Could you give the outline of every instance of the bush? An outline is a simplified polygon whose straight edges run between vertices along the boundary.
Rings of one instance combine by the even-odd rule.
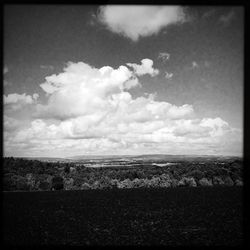
[[[115,188],[119,188],[118,187],[119,180],[115,179],[113,179],[109,182],[111,183],[111,187],[117,189]]]
[[[178,180],[174,178],[172,178],[171,181],[171,187],[177,187],[178,185]]]
[[[74,183],[74,179],[72,178],[66,178],[68,179],[64,179],[64,186],[65,190],[72,190],[73,188]]]
[[[204,173],[202,171],[198,170],[194,170],[188,173],[189,178],[190,177],[192,177],[197,181],[198,181],[203,178],[204,178]]]
[[[224,185],[224,182],[221,177],[216,176],[214,177],[213,178],[213,185]]]
[[[235,185],[238,186],[243,186],[243,181],[238,179],[235,181]]]
[[[81,190],[87,190],[91,189],[91,186],[87,183],[83,183],[81,186]]]
[[[28,186],[26,178],[21,176],[17,176],[16,181],[16,186],[17,190],[21,190],[25,191],[23,190],[28,191],[29,189],[29,184]]]
[[[213,186],[212,181],[207,179],[208,178],[202,178],[201,181],[200,179],[198,183],[202,186]]]
[[[27,182],[28,186],[29,184],[29,189],[31,190],[35,190],[35,184],[36,182],[34,177],[33,174],[29,173],[25,175]]]
[[[3,178],[3,187],[5,191],[12,191],[16,190],[16,181],[14,181],[13,174],[9,173],[7,174],[5,174]]]
[[[70,166],[68,165],[67,164],[64,168],[64,172],[67,174],[71,173],[70,172]]]
[[[178,186],[185,186],[196,187],[197,185],[193,177],[184,177],[178,182]]]
[[[64,181],[62,177],[60,176],[56,176],[52,178],[52,190],[60,190],[64,189]]]
[[[224,184],[227,186],[233,186],[234,184],[233,180],[228,176],[224,179]]]
[[[50,190],[51,188],[51,186],[49,182],[47,181],[40,181],[39,186],[38,184],[38,189],[44,191]]]
[[[118,183],[118,188],[122,188],[120,189],[127,188],[132,188],[132,181],[131,180],[127,178],[127,179],[124,180]]]

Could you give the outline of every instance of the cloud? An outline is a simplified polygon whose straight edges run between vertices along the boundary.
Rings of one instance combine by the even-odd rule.
[[[41,70],[42,69],[45,69],[54,70],[54,66],[52,65],[40,65]]]
[[[211,9],[205,12],[204,13],[202,16],[203,19],[211,18],[216,12],[217,10],[213,8],[214,9]]]
[[[125,91],[140,85],[138,77],[147,74],[154,76],[160,72],[158,70],[153,68],[153,61],[149,59],[143,59],[140,65],[127,63],[134,70],[129,70],[129,68],[122,65],[116,69],[109,66],[105,66],[99,69],[93,67],[83,62],[74,63],[70,62],[64,69],[64,72],[57,75],[54,74],[45,78],[47,81],[40,85],[43,90],[49,95],[48,105],[38,105],[36,116],[39,117],[51,117],[63,120],[65,119],[92,114],[96,110],[103,115],[111,109],[116,108],[122,103],[131,100],[131,95]]]
[[[140,86],[140,76],[147,74],[154,76],[153,61],[147,59],[138,64],[134,63],[128,67],[122,65],[115,69],[110,66],[95,68],[83,62],[74,63],[70,61],[61,73],[48,76],[41,87],[47,95],[47,101],[44,105],[36,104],[36,114],[28,127],[15,130],[7,129],[12,122],[10,118],[5,118],[7,136],[5,140],[5,149],[9,152],[25,153],[31,155],[47,155],[51,154],[61,156],[83,154],[102,154],[179,153],[201,153],[206,154],[217,148],[219,153],[229,151],[234,144],[235,150],[241,151],[240,146],[242,131],[236,130],[220,117],[213,118],[209,117],[197,118],[193,106],[189,104],[175,105],[165,101],[158,101],[156,94],[148,94],[144,96],[133,97],[129,91]],[[8,96],[8,103],[18,102],[21,97],[13,96]],[[21,98],[29,102],[39,97],[35,94],[29,98],[25,95]]]
[[[160,59],[164,62],[166,62],[168,59],[169,61],[170,55],[171,54],[164,52],[160,52],[158,56],[158,59]]]
[[[35,103],[39,96],[37,93],[33,94],[32,96],[25,93],[21,94],[13,93],[12,94],[8,94],[6,97],[5,95],[3,96],[4,100],[4,105],[9,106],[11,106],[11,109],[15,110],[19,109],[23,106],[28,104],[32,104]]]
[[[136,75],[140,76],[143,75],[148,74],[152,76],[159,74],[159,70],[152,67],[153,65],[153,61],[150,59],[144,59],[142,60],[141,61],[141,65],[140,65],[133,63],[127,63],[127,65],[133,68]]]
[[[220,16],[219,18],[219,22],[220,22],[225,25],[229,25],[234,18],[235,17],[235,13],[232,9],[231,11],[225,14]]]
[[[165,72],[165,78],[168,79],[172,79],[173,75],[173,73],[171,73]]]
[[[10,71],[9,70],[7,66],[4,66],[3,73],[6,74]]]
[[[12,131],[16,130],[20,125],[22,123],[18,120],[12,117],[10,117],[6,115],[4,115],[4,131]]]
[[[199,68],[199,66],[197,62],[195,61],[192,62],[192,68],[191,66],[192,69]]]
[[[11,83],[9,81],[5,80],[4,81],[3,80],[4,86],[11,85]]]
[[[176,6],[147,6],[111,5],[100,7],[99,11],[98,18],[101,23],[105,24],[110,31],[114,32],[129,38],[134,41],[137,41],[140,37],[144,37],[159,33],[162,29],[172,24],[181,23],[186,21],[186,16],[182,7]]]

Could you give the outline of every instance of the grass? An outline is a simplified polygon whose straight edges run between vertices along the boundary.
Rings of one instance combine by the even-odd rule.
[[[112,190],[63,191],[45,192],[5,192],[3,198],[3,215],[4,223],[3,228],[5,245],[126,245],[170,245],[174,246],[183,245],[222,245],[233,246],[242,244],[243,240],[242,229],[242,187],[202,187],[192,188],[186,187],[184,188],[154,189]]]

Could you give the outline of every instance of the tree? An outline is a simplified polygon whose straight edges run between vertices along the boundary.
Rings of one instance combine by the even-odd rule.
[[[198,183],[202,186],[213,186],[212,181],[207,179],[208,178],[202,178],[201,181],[200,179]]]
[[[184,177],[179,181],[178,186],[185,186],[196,187],[197,185],[193,177]]]
[[[72,178],[68,178],[64,180],[64,186],[66,190],[72,190],[74,185],[74,179]]]
[[[192,177],[197,181],[203,178],[204,177],[204,173],[202,171],[198,170],[192,170],[192,171],[188,173],[188,176]]]
[[[227,187],[228,186],[233,186],[234,184],[233,180],[228,176],[224,179],[224,182]]]
[[[224,182],[221,177],[217,176],[214,176],[213,179],[213,185],[224,185]]]
[[[60,176],[56,176],[52,178],[52,190],[60,190],[64,189],[64,181],[62,177]]]
[[[64,168],[64,172],[67,174],[71,173],[70,172],[70,166],[68,165],[67,164]]]
[[[38,188],[40,190],[45,191],[50,190],[51,187],[49,182],[45,181],[46,180],[41,180],[43,181],[40,181]]]

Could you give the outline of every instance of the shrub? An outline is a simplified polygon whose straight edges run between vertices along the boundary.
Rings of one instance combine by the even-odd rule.
[[[193,177],[184,177],[178,182],[178,186],[185,186],[196,187],[197,185]]]
[[[87,190],[91,189],[91,186],[87,183],[83,183],[81,186],[81,190]]]
[[[17,176],[16,179],[16,186],[17,190],[27,190],[25,191],[29,190],[29,184],[28,186],[26,178],[21,176]]]
[[[52,189],[51,188],[51,186],[49,182],[45,181],[40,181],[38,187],[39,190],[43,190],[44,191]]]
[[[14,191],[16,188],[16,181],[14,181],[13,174],[9,173],[7,174],[5,174],[3,178],[3,187],[5,191]]]
[[[224,185],[224,182],[221,177],[216,176],[214,177],[213,178],[213,185]]]
[[[132,181],[131,180],[127,178],[127,179],[124,180],[118,183],[118,188],[122,188],[120,189],[127,188],[132,188]]]
[[[65,190],[72,190],[73,188],[74,183],[74,179],[72,178],[66,178],[68,179],[64,179],[64,186]]]
[[[35,184],[36,182],[34,177],[33,174],[29,173],[25,175],[27,182],[27,183],[29,186],[29,190],[35,190]]]
[[[171,181],[171,187],[177,187],[178,185],[178,180],[174,178],[172,178]]]
[[[208,178],[202,178],[201,181],[200,179],[198,183],[202,186],[213,186],[212,181],[207,179]]]
[[[62,190],[64,187],[64,181],[62,177],[60,176],[56,176],[52,178],[52,190]]]
[[[67,164],[64,168],[64,172],[67,174],[71,173],[70,172],[70,166],[68,165]]]
[[[235,181],[235,185],[238,186],[243,186],[243,181],[238,179]]]
[[[111,179],[110,183],[112,188],[118,188],[118,186],[119,180],[115,179]]]
[[[227,186],[233,186],[234,184],[233,180],[228,176],[224,179],[224,184]]]
[[[204,178],[204,173],[202,171],[198,170],[194,170],[190,172],[189,171],[188,176],[192,177],[197,181],[203,178]]]
[[[152,176],[154,177],[150,179],[149,182],[150,187],[154,187],[155,188],[160,187],[160,181],[161,183],[160,177],[158,177]]]
[[[205,172],[205,176],[206,178],[204,178],[204,179],[212,179],[215,174],[215,172],[213,170],[208,170]],[[202,179],[203,179],[203,178]]]
[[[140,179],[136,178],[132,181],[132,187],[135,188],[140,188],[145,187],[145,184],[144,179]]]

